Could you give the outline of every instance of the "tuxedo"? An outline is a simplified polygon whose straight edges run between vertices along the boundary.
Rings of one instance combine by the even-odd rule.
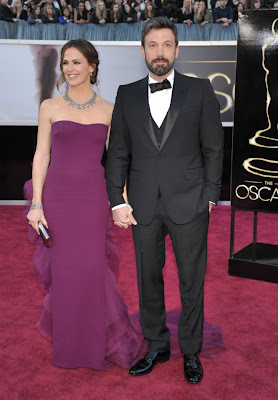
[[[209,213],[208,214],[209,201],[216,203],[219,197],[223,162],[223,133],[219,111],[219,105],[209,81],[183,76],[175,71],[175,75],[171,103],[163,124],[159,128],[151,117],[148,99],[148,77],[119,88],[113,114],[106,166],[107,189],[111,207],[124,203],[122,194],[125,181],[128,174],[128,199],[133,209],[133,214],[138,223],[133,229],[133,236],[135,244],[141,320],[144,335],[148,340],[151,351],[162,352],[169,348],[169,332],[165,322],[164,291],[162,271],[165,260],[165,235],[170,234],[179,272],[182,311],[179,323],[179,343],[184,354],[200,352],[202,342],[203,306],[203,285],[206,263],[206,247]]]

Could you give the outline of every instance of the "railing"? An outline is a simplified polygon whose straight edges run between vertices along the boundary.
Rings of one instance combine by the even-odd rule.
[[[0,21],[0,39],[13,39],[36,40],[67,40],[84,38],[90,41],[140,41],[141,33],[144,22],[133,23],[132,25],[127,23],[98,25],[94,24],[78,25],[80,24],[37,24],[31,25],[25,21],[20,20],[16,23]],[[202,27],[196,24],[189,26],[185,24],[176,24],[178,29],[179,41],[233,41],[237,39],[237,23],[232,23],[227,27],[223,27],[222,24],[216,24],[210,23]]]

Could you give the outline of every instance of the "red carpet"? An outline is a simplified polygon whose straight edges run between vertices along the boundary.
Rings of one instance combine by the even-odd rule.
[[[230,211],[229,207],[220,206],[214,209],[211,216],[209,235],[209,254],[205,288],[205,317],[208,322],[221,325],[224,340],[228,347],[216,360],[202,359],[205,374],[202,383],[196,386],[186,383],[183,374],[182,358],[157,366],[150,375],[134,378],[128,376],[128,371],[113,367],[103,372],[85,369],[71,370],[56,368],[50,363],[51,345],[40,336],[35,326],[40,314],[41,304],[44,295],[31,268],[33,248],[27,240],[26,229],[22,217],[22,206],[0,206],[1,275],[0,294],[1,301],[0,306],[1,323],[0,328],[1,356],[0,400],[154,400],[249,400],[276,400],[278,396],[278,320],[277,315],[278,285],[228,276],[227,271],[229,253]],[[134,255],[132,244],[131,231],[117,230],[117,238],[122,242],[119,285],[131,312],[137,311],[138,303]],[[178,284],[176,268],[169,240],[168,242],[165,275],[166,305],[169,310],[179,304]],[[258,223],[258,241],[278,244],[277,228],[278,218],[274,215],[259,214]],[[237,212],[237,230],[236,251],[252,240],[252,213]]]

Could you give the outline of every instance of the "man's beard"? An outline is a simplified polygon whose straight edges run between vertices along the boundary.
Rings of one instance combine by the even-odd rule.
[[[171,63],[168,59],[162,58],[158,58],[154,59],[150,62],[145,58],[146,65],[150,72],[157,76],[163,76],[165,75],[172,70],[172,69],[174,65],[175,61],[174,59]],[[159,65],[155,66],[153,64],[158,61],[162,61],[166,64],[163,65]]]

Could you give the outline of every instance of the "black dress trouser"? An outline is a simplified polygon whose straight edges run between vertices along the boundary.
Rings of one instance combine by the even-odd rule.
[[[169,330],[166,325],[166,315],[164,301],[164,284],[162,271],[165,263],[165,238],[168,233],[172,241],[178,269],[182,310],[179,321],[179,343],[183,354],[201,352],[203,332],[203,288],[207,254],[207,237],[209,216],[208,212],[201,215],[198,219],[186,224],[175,224],[168,216],[161,197],[158,197],[155,214],[152,222],[148,225],[139,224],[133,227],[133,237],[135,245],[141,321],[144,336],[148,341],[150,351],[163,352],[169,349],[170,343],[170,337]]]

